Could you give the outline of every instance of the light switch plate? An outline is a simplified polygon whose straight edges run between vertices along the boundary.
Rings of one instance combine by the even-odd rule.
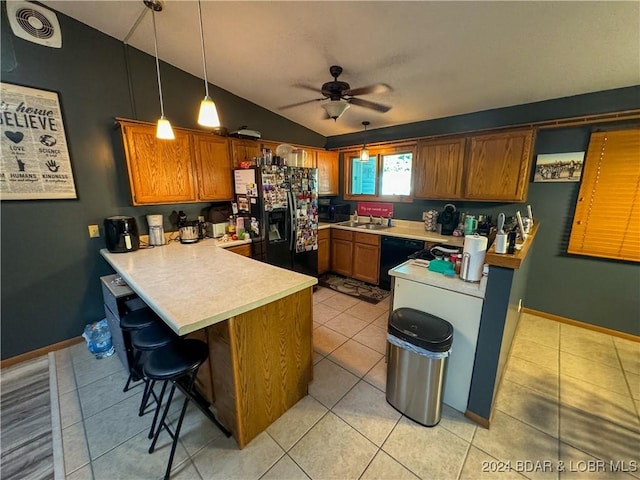
[[[99,228],[99,226],[97,225],[88,225],[88,230],[90,239],[91,238],[95,238],[100,237]]]

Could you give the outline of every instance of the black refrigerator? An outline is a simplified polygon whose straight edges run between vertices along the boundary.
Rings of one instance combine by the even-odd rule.
[[[258,232],[252,242],[252,256],[257,259],[278,266],[317,277],[317,238],[318,216],[317,193],[317,169],[304,167],[287,167],[272,165],[234,170],[235,195],[240,215],[255,218],[259,225]]]

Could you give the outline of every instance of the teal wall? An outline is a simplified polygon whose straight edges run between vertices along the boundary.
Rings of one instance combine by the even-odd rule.
[[[81,335],[85,324],[104,317],[99,277],[113,272],[98,253],[104,246],[104,238],[88,239],[87,224],[101,224],[106,216],[129,215],[136,217],[141,230],[146,230],[145,214],[165,213],[165,228],[169,227],[167,218],[173,212],[183,209],[191,219],[210,204],[191,204],[132,208],[119,130],[114,129],[114,117],[134,118],[154,122],[159,115],[159,109],[154,58],[130,48],[129,57],[132,96],[129,91],[124,47],[122,43],[64,15],[58,14],[63,34],[63,49],[54,49],[36,45],[11,35],[4,2],[0,5],[2,12],[1,81],[59,92],[78,199],[71,200],[3,201],[1,205],[1,355],[3,359]],[[261,131],[264,138],[322,147],[326,141],[324,137],[212,85],[209,92],[217,103],[223,123],[232,131],[242,124]],[[163,63],[161,70],[166,114],[175,126],[196,128],[197,107],[205,92],[202,80]]]
[[[519,209],[524,216],[527,204],[532,204],[534,216],[540,224],[528,273],[527,286],[523,301],[526,307],[607,328],[640,336],[640,264],[566,254],[579,183],[535,183],[530,181],[527,203],[452,202],[461,211],[476,214],[489,214],[495,218],[500,211],[511,217]],[[368,131],[367,138],[370,143],[496,127],[502,127],[530,122],[640,108],[640,87],[626,88],[435,120]],[[538,131],[532,159],[533,165],[537,154],[586,151],[592,131],[633,125],[628,122],[619,124],[611,123]],[[422,211],[433,209],[442,210],[446,201],[415,200],[412,204],[395,203],[394,214],[396,218],[420,220]],[[328,138],[327,146],[331,148],[363,143],[362,133]]]

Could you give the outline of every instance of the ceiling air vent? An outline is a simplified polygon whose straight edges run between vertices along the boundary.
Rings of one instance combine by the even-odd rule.
[[[8,19],[13,32],[17,37],[42,45],[54,48],[61,48],[62,44],[62,39],[60,27],[57,17],[55,13],[41,6],[25,1],[6,1]]]

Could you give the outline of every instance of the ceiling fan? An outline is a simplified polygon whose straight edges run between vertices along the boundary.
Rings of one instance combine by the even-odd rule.
[[[329,71],[334,80],[324,83],[319,91],[316,87],[305,85],[297,85],[301,87],[316,92],[321,93],[324,97],[304,101],[280,107],[280,109],[286,109],[318,101],[331,100],[321,106],[327,111],[327,117],[336,120],[352,105],[368,108],[383,113],[389,111],[391,107],[359,98],[356,96],[377,93],[382,93],[393,90],[389,85],[382,83],[378,83],[364,87],[356,88],[352,89],[348,83],[337,80],[343,71],[341,66],[334,65],[330,67]]]

